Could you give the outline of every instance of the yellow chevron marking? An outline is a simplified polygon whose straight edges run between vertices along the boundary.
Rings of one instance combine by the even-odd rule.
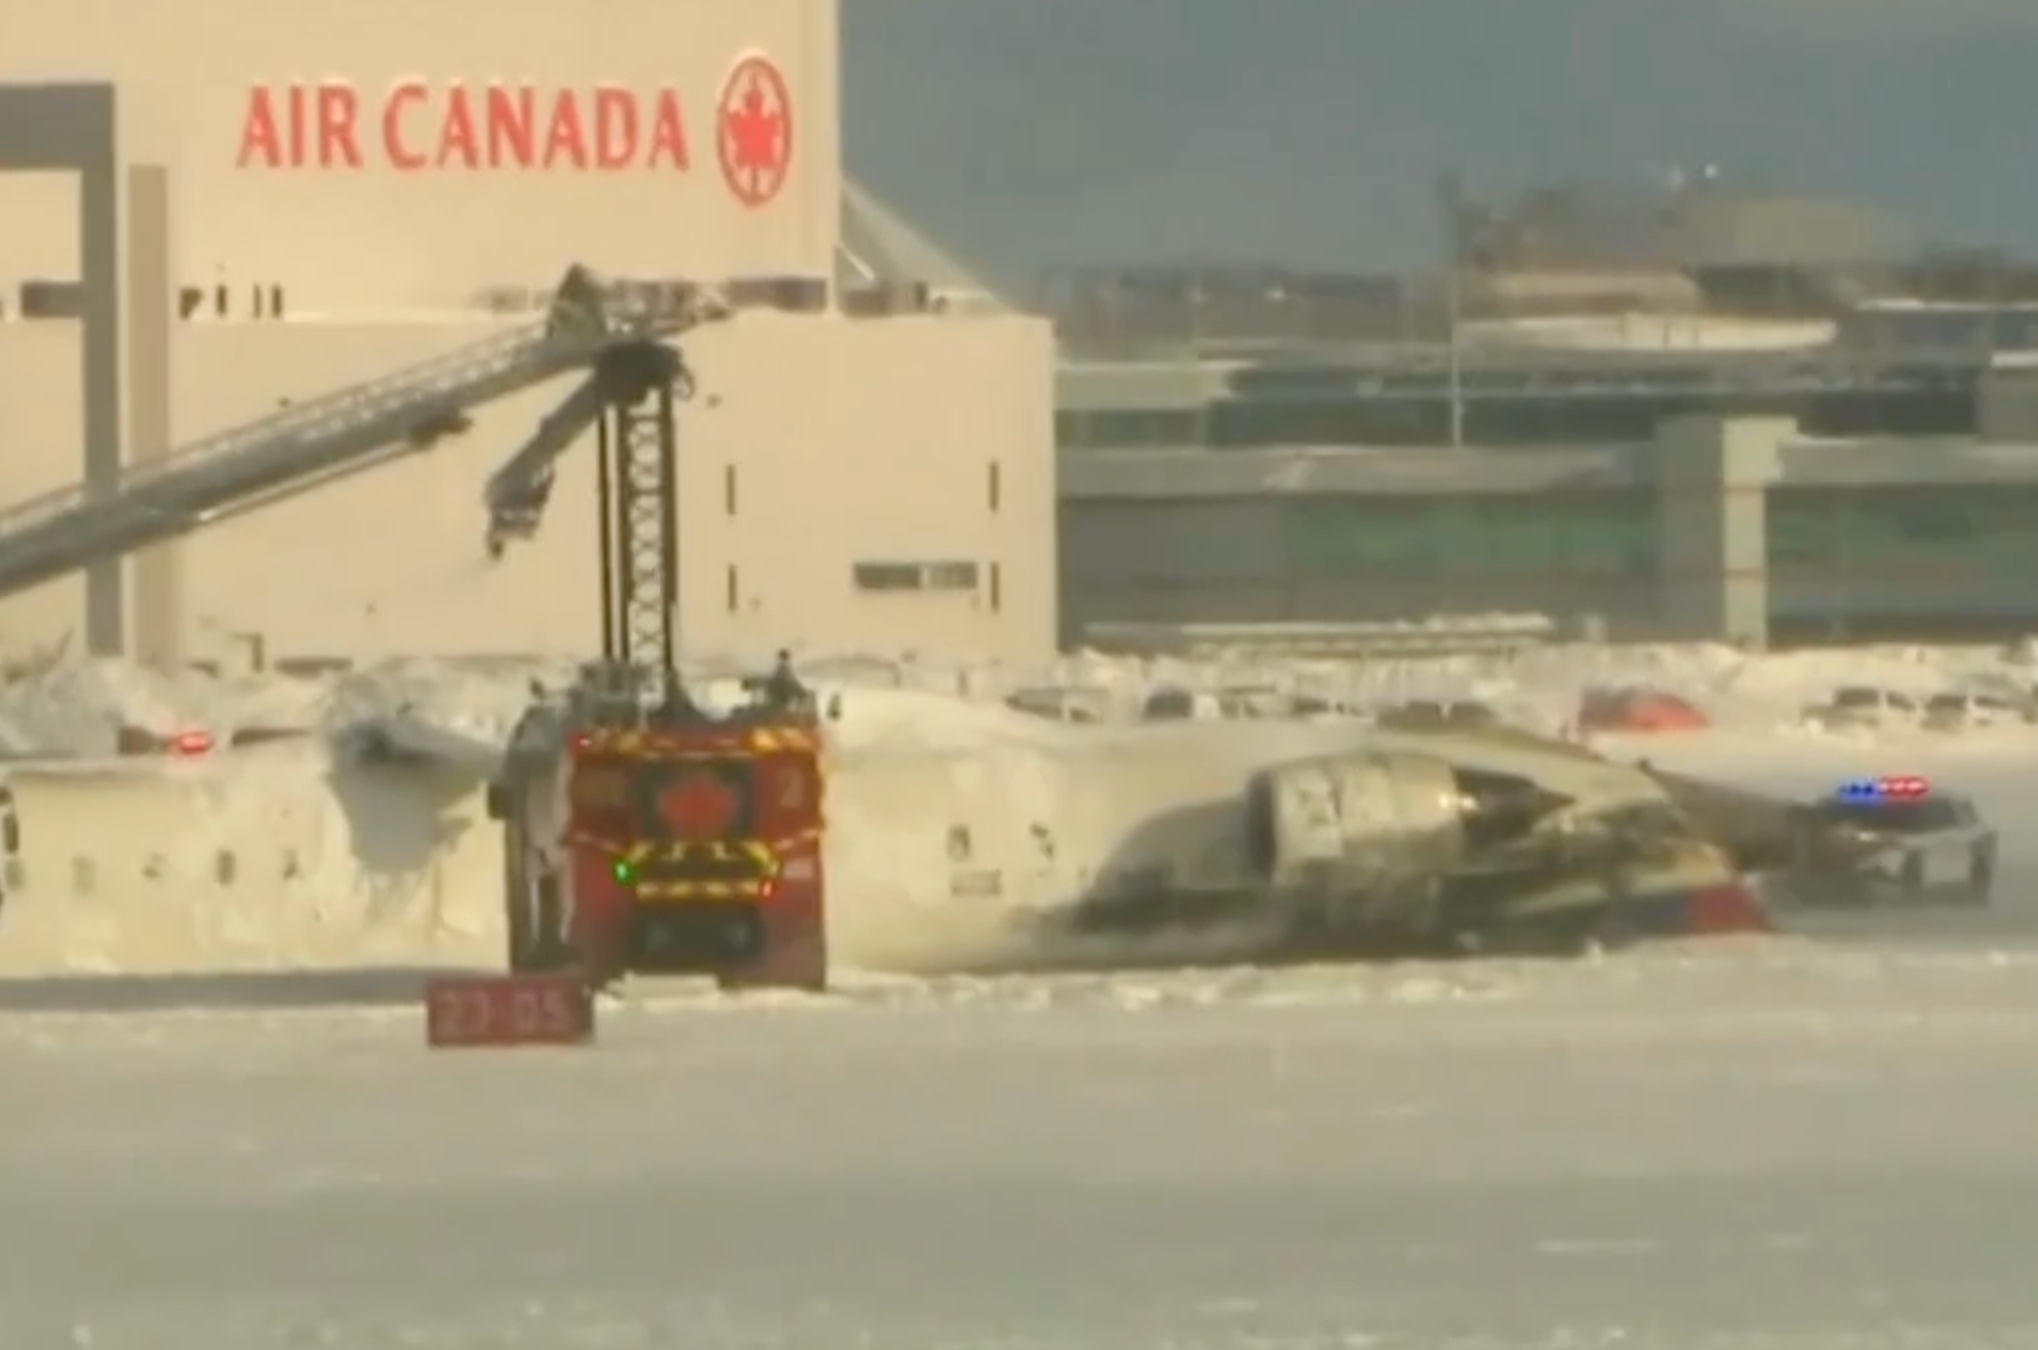
[[[740,880],[658,880],[642,882],[635,889],[635,897],[642,903],[678,903],[760,899],[763,895],[767,878],[752,878]]]
[[[746,864],[767,876],[777,869],[777,852],[771,845],[762,840],[745,839],[724,841],[690,842],[656,840],[631,842],[615,848],[615,857],[634,870],[666,865],[679,866],[710,864]]]
[[[579,733],[584,752],[624,758],[647,759],[742,758],[787,752],[818,753],[822,746],[817,732],[800,726],[766,726],[745,728],[739,725],[712,724],[706,727],[681,730],[668,728],[592,727]]]

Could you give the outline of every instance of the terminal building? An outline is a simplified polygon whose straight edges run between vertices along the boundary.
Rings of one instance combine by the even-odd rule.
[[[1030,661],[1056,645],[1053,347],[1050,325],[951,283],[947,264],[842,172],[837,0],[612,0],[598,22],[559,0],[362,0],[302,13],[251,0],[200,0],[174,7],[90,0],[54,13],[0,0],[15,16],[0,67],[0,650],[83,649],[162,663],[204,659],[257,638],[272,656],[599,650],[593,447],[563,456],[536,536],[489,556],[481,494],[492,472],[556,411],[579,377],[536,339],[553,284],[574,264],[633,283],[613,292],[649,302],[716,295],[715,318],[677,336],[695,378],[679,416],[681,633],[694,651],[906,648]],[[339,454],[346,426],[400,427],[401,433]],[[316,464],[292,456],[313,441],[329,452]]]
[[[1470,259],[1449,289],[1436,280],[1299,275],[1271,269],[1093,269],[1056,294],[1065,351],[1057,388],[1064,641],[1108,625],[1327,624],[1511,611],[1541,613],[1619,637],[1791,642],[1880,638],[1991,638],[2038,627],[2038,443],[2038,284],[2011,263],[1887,262],[1897,232],[1822,204],[1798,212],[1823,254],[1788,261],[1791,209],[1770,199],[1737,227],[1711,199],[1706,219],[1761,252],[1751,259],[1683,238],[1693,255],[1568,256],[1510,270]],[[1545,246],[1560,230],[1523,231]]]

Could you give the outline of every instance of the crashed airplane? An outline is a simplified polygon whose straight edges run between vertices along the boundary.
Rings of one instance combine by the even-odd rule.
[[[1768,919],[1742,880],[1743,869],[1769,862],[1783,804],[1728,794],[1744,814],[1728,813],[1712,787],[1601,759],[1575,746],[1511,731],[1387,732],[1355,724],[1252,721],[1101,727],[1045,726],[1016,743],[952,752],[842,752],[830,766],[828,873],[839,906],[877,892],[924,914],[974,904],[1041,939],[1036,950],[1083,949],[1076,938],[1119,939],[1088,948],[1137,954],[1141,938],[1179,938],[1200,930],[1236,936],[1225,953],[1267,960],[1453,953],[1565,953],[1657,937],[1768,931]]]
[[[586,956],[589,915],[601,914],[598,943],[619,970],[750,972],[744,983],[778,983],[771,943],[792,900],[815,915],[798,941],[804,953],[824,943],[835,965],[915,970],[1498,953],[1566,953],[1654,938],[1768,930],[1765,914],[1742,880],[1747,823],[1681,803],[1695,787],[1513,730],[1384,731],[1353,720],[1269,720],[1078,726],[901,691],[850,690],[822,696],[818,760],[825,799],[818,869],[787,835],[797,866],[775,866],[775,841],[742,833],[776,814],[773,785],[795,764],[783,754],[744,755],[742,721],[668,729],[666,750],[620,761],[566,715],[491,768],[491,811],[506,827],[509,931],[561,935],[549,958],[513,949],[511,966],[528,971]],[[734,798],[712,814],[729,838],[699,839],[667,807],[697,808],[704,787]],[[574,823],[574,803],[600,798],[601,828]],[[930,722],[968,723],[947,739],[921,734]],[[800,985],[826,978],[806,963]]]

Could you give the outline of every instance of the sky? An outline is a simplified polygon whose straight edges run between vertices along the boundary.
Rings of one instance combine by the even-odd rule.
[[[1436,255],[1432,184],[1440,171],[1457,170],[1476,195],[1564,174],[1637,179],[1708,165],[1768,183],[1874,201],[1948,240],[2038,249],[2038,0],[943,0],[844,0],[846,150],[852,172],[953,252],[1007,285],[1029,286],[1047,269],[1083,261],[1261,261],[1354,269],[1407,266]]]

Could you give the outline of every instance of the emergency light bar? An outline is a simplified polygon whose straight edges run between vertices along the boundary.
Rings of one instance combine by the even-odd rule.
[[[1839,801],[1855,803],[1880,803],[1923,800],[1931,795],[1930,780],[1920,776],[1883,776],[1875,778],[1851,779],[1840,784],[1834,795]]]

